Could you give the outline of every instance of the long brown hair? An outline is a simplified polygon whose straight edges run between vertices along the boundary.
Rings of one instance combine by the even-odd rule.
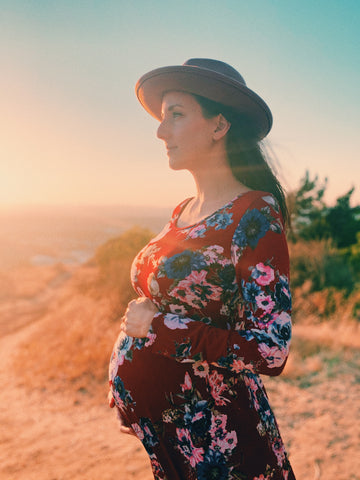
[[[221,113],[231,124],[231,126],[226,136],[226,148],[229,165],[235,178],[248,187],[254,190],[260,190],[273,194],[279,204],[285,224],[289,223],[289,214],[286,204],[285,195],[282,187],[271,168],[262,149],[261,143],[256,138],[251,130],[251,122],[248,122],[246,116],[240,114],[230,107],[224,105],[198,95],[192,94],[201,107],[205,118],[211,118]]]

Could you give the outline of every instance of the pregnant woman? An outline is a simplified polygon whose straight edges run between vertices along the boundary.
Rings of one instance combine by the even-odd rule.
[[[280,375],[288,355],[291,332],[288,249],[285,234],[285,226],[288,216],[282,189],[264,157],[260,142],[271,129],[272,117],[269,108],[261,98],[247,87],[241,75],[227,63],[208,59],[191,59],[180,66],[162,67],[146,74],[137,82],[136,93],[143,107],[161,122],[156,135],[165,142],[170,167],[175,170],[186,169],[194,176],[197,192],[195,197],[186,199],[176,207],[170,220],[159,235],[140,251],[133,263],[131,277],[138,298],[130,302],[122,320],[121,331],[113,350],[110,365],[111,406],[116,406],[124,431],[135,434],[143,444],[150,458],[155,479],[180,480],[260,480],[295,479],[260,375]]]

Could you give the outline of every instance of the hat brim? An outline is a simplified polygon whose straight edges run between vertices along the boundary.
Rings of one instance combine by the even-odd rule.
[[[253,133],[259,141],[268,134],[272,125],[272,114],[265,102],[254,92],[246,86],[226,76],[208,69],[185,65],[164,67],[153,70],[142,76],[138,81],[135,88],[137,97],[147,112],[160,121],[163,95],[167,91],[182,91],[203,96],[209,99],[231,107],[246,117],[251,124]]]

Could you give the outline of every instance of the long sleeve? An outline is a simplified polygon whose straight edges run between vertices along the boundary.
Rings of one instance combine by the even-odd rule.
[[[289,263],[287,246],[278,206],[271,195],[256,200],[241,218],[233,234],[231,245],[231,257],[236,276],[237,293],[236,317],[229,329],[218,328],[182,315],[171,313],[159,313],[155,315],[152,325],[152,334],[156,335],[155,340],[150,348],[156,353],[175,359],[180,362],[205,361],[238,373],[245,371],[270,375],[279,375],[284,367],[288,354],[291,335],[291,300],[289,288]],[[201,270],[197,276],[201,278]]]

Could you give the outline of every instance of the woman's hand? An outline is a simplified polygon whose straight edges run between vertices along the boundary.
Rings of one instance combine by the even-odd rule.
[[[158,310],[151,300],[146,297],[140,297],[135,300],[130,301],[125,312],[121,326],[121,329],[129,336],[141,338],[146,337],[150,328],[154,316],[158,311]]]

